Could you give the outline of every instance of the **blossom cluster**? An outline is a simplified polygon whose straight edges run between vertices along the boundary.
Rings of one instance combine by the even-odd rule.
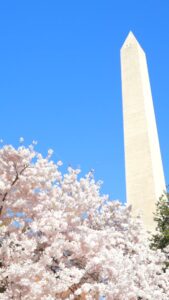
[[[46,158],[35,151],[34,146],[15,148],[7,144],[0,149],[0,290],[0,300],[12,299],[17,300],[56,300],[63,299],[90,300],[94,299],[119,300],[169,300],[169,270],[164,270],[165,255],[159,251],[150,250],[148,236],[144,230],[139,219],[133,220],[130,215],[132,208],[122,204],[118,201],[112,201],[107,197],[100,194],[100,184],[95,181],[91,172],[84,177],[80,177],[80,170],[75,170],[69,167],[66,174],[62,174],[60,170],[61,162],[53,163],[50,150]]]

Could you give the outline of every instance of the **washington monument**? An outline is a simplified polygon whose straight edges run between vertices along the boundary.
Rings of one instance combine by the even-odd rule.
[[[122,86],[123,108],[124,139],[125,157],[126,188],[127,202],[132,205],[132,213],[134,217],[140,214],[146,229],[151,231],[154,230],[155,226],[153,219],[153,214],[156,208],[155,204],[165,189],[165,183],[162,163],[156,123],[150,85],[145,53],[139,44],[132,32],[130,32],[121,49],[121,66]]]

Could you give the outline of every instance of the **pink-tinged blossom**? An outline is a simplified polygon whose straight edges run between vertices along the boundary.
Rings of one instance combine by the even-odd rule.
[[[143,230],[140,220],[133,220],[130,216],[131,207],[123,206],[117,201],[110,201],[107,196],[100,196],[100,183],[95,183],[92,171],[83,178],[79,176],[80,170],[75,170],[69,167],[67,173],[62,175],[58,167],[63,164],[59,161],[56,165],[51,159],[52,151],[50,150],[45,158],[35,151],[33,145],[26,148],[22,146],[16,149],[9,145],[0,148],[0,280],[0,300],[56,300],[63,299],[90,300],[94,299],[98,300],[102,297],[107,300],[169,300],[169,270],[163,271],[165,256],[159,251],[150,251],[147,233]]]

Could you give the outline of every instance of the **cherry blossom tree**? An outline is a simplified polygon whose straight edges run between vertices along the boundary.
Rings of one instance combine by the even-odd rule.
[[[60,171],[61,161],[56,164],[51,159],[52,151],[48,151],[47,158],[37,153],[32,145],[27,148],[22,146],[16,149],[9,144],[0,148],[0,299],[5,300],[13,299],[20,300],[39,300],[70,299],[83,300],[98,299],[130,300],[169,299],[169,270],[163,271],[165,256],[160,250],[154,251],[150,249],[147,233],[143,229],[139,219],[133,220],[130,216],[131,207],[123,206],[117,201],[110,201],[109,197],[100,195],[100,183],[96,183],[91,172],[84,177],[80,177],[80,170],[75,170],[69,167],[67,173],[62,175]]]

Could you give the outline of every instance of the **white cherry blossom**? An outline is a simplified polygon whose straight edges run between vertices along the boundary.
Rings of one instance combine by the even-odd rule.
[[[61,174],[59,168],[62,164],[61,162],[55,163],[51,160],[52,151],[50,150],[45,158],[35,151],[33,145],[28,147],[20,146],[17,150],[9,144],[0,148],[0,292],[0,299],[31,300],[79,299],[84,300],[96,299],[117,300],[165,300],[169,299],[169,270],[163,271],[165,256],[159,251],[150,250],[149,245],[148,235],[143,229],[139,219],[134,220],[130,217],[131,207],[124,206],[118,201],[111,201],[108,197],[100,195],[100,183],[95,182],[92,171],[81,179],[79,170],[75,170],[69,167],[66,174]]]

